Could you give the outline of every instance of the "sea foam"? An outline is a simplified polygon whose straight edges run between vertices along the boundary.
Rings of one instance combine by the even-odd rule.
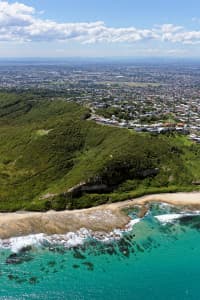
[[[170,223],[182,218],[185,217],[195,216],[200,215],[200,212],[198,211],[196,211],[192,213],[188,213],[172,214],[167,214],[155,216],[156,219],[160,222],[164,224]]]

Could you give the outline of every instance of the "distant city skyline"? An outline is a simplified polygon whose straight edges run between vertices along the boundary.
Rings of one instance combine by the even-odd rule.
[[[188,0],[167,0],[169,1],[157,0],[153,1],[145,0],[136,1],[132,0],[62,0],[57,1],[47,0],[19,0],[18,2],[14,1],[0,1],[0,58],[45,57],[136,57],[164,57],[179,58],[183,57],[200,58],[200,2],[196,0],[186,1]]]

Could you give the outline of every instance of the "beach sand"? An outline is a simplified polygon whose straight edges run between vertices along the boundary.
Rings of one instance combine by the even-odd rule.
[[[82,228],[89,229],[96,232],[110,232],[116,229],[123,229],[129,223],[130,217],[123,210],[136,206],[140,206],[140,218],[146,213],[149,204],[155,202],[161,202],[192,210],[200,210],[200,192],[192,192],[190,193],[173,193],[149,195],[134,199],[116,203],[104,205],[92,208],[79,210],[69,211],[68,210],[60,212],[50,211],[45,213],[29,212],[3,213],[0,214],[0,239],[6,239],[12,237],[23,236],[31,234],[45,233],[48,234],[62,234],[70,232],[75,232]]]

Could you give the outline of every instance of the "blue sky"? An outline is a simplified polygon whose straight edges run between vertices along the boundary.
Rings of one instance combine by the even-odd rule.
[[[132,0],[29,0],[7,1],[0,1],[0,57],[57,57],[80,56],[88,57],[123,56],[136,56],[147,57],[152,56],[195,57],[200,57],[200,1],[194,0],[151,0],[142,0],[138,1]]]
[[[85,22],[103,20],[108,26],[150,26],[155,24],[170,23],[192,26],[192,18],[197,17],[197,12],[200,18],[200,0],[119,0],[42,0],[25,0],[21,3],[35,7],[38,11],[45,10],[45,17],[61,22]],[[17,1],[9,1],[11,4]]]

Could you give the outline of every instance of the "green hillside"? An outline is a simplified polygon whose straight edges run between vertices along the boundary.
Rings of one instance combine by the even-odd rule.
[[[91,206],[107,202],[119,201],[147,193],[198,189],[194,182],[200,181],[200,146],[189,142],[186,137],[178,136],[152,136],[148,134],[138,134],[128,130],[98,125],[86,119],[88,115],[88,110],[73,103],[68,103],[60,99],[49,99],[37,95],[25,94],[12,94],[0,93],[0,211],[13,211],[21,209],[34,210],[63,209],[67,208],[71,209]]]

